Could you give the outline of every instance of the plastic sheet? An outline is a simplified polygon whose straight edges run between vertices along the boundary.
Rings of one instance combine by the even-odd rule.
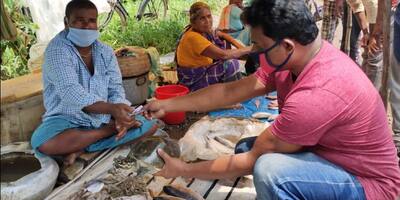
[[[241,139],[248,137],[257,136],[265,130],[269,125],[269,123],[246,119],[224,118],[213,119],[207,116],[194,123],[188,130],[183,138],[179,140],[179,144],[181,151],[181,158],[185,161],[194,161],[198,159],[203,160],[213,160],[224,155],[233,155],[236,143]]]
[[[70,0],[56,0],[58,1],[50,0],[24,0],[24,5],[29,7],[34,22],[39,26],[39,30],[37,31],[38,43],[43,42],[47,43],[58,33],[65,28],[64,23],[65,10],[66,6]],[[90,0],[95,4],[97,8],[99,13],[106,12],[110,11],[110,6],[108,5],[107,0]]]

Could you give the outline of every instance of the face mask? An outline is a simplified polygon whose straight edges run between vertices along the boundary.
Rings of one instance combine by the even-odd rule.
[[[91,45],[99,36],[99,34],[98,30],[85,29],[69,28],[69,31],[67,35],[67,39],[68,39],[74,44],[80,47],[87,47]]]
[[[278,65],[273,64],[268,55],[268,51],[269,52],[274,48],[279,45],[280,41],[277,41],[276,43],[269,48],[260,52],[253,53],[252,58],[253,56],[253,61],[261,67],[266,73],[271,74],[276,72],[280,70],[283,66],[287,64],[293,53],[293,50],[282,63]]]

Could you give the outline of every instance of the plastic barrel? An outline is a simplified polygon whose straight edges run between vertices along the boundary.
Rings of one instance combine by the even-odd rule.
[[[189,93],[189,89],[187,87],[180,85],[164,85],[166,86],[161,86],[155,89],[155,97],[160,100],[165,99],[171,98],[179,96],[183,96]],[[185,112],[175,112],[171,113],[167,113],[162,119],[165,123],[174,125],[181,124],[185,119]]]

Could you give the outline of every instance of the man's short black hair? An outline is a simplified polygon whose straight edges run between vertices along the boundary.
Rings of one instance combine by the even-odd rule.
[[[72,12],[77,9],[95,9],[97,12],[97,9],[94,3],[93,3],[89,0],[73,0],[69,2],[66,7],[65,14],[66,18],[69,19]]]
[[[305,4],[304,0],[254,0],[250,7],[245,8],[243,15],[243,20],[252,27],[256,27],[260,26],[262,28],[265,35],[275,40],[280,40],[286,38],[293,39],[304,46],[315,40],[318,35],[318,28],[311,13]]]

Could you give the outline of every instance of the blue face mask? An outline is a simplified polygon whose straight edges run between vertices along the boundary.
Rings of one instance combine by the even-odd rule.
[[[91,45],[99,36],[99,34],[98,30],[84,29],[72,28],[70,27],[67,35],[67,39],[68,39],[74,44],[77,46],[82,47],[87,47]]]

